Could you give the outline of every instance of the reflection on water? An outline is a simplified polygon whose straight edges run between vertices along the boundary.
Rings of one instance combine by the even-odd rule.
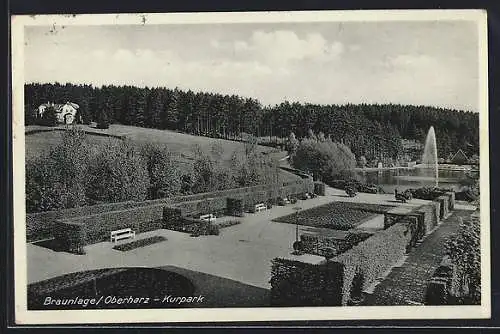
[[[409,188],[428,187],[435,187],[435,182],[434,169],[430,168],[416,168],[414,169],[397,169],[378,171],[358,171],[357,174],[362,182],[375,184],[381,186],[384,191],[388,193],[393,193],[395,189],[404,190]],[[451,188],[457,191],[461,190],[460,180],[464,178],[466,172],[463,170],[451,170],[441,169],[438,171],[439,177],[439,187],[446,188]]]

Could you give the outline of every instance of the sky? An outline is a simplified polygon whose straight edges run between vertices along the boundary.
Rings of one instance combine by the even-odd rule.
[[[434,106],[479,112],[478,25],[471,21],[414,22],[335,22],[215,24],[66,26],[60,27],[29,26],[25,28],[25,81],[42,83],[57,82],[85,83],[97,86],[105,84],[128,85],[188,89],[257,98],[265,105],[274,105],[285,100],[325,104],[366,103],[395,103]]]

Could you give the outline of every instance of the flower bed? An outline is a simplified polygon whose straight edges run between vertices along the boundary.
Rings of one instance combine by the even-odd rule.
[[[296,214],[292,214],[274,219],[274,221],[323,228],[328,228],[342,230],[348,230],[356,226],[377,214],[383,213],[391,209],[391,206],[376,205],[359,203],[338,202],[335,202],[302,211]]]
[[[239,220],[228,220],[230,221],[218,222],[214,224],[219,227],[221,229],[232,226],[240,224],[242,222]]]
[[[155,236],[147,238],[138,240],[131,242],[118,245],[116,245],[112,248],[114,249],[122,251],[129,251],[134,249],[143,247],[157,243],[162,242],[167,240],[165,237],[161,236]]]

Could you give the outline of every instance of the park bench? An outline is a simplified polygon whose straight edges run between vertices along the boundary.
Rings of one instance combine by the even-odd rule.
[[[115,242],[120,240],[122,239],[135,238],[135,230],[134,232],[131,228],[128,228],[124,229],[112,231],[111,232],[111,242]]]
[[[287,199],[289,198],[283,197],[285,198],[279,198],[278,201],[278,205],[284,206],[285,205],[290,203],[291,202]]]
[[[261,203],[257,204],[255,206],[255,211],[258,212],[263,211],[261,210],[266,210],[267,208],[267,206],[265,204]]]
[[[215,222],[216,220],[216,216],[212,214],[204,214],[206,215],[201,215],[199,219],[203,221],[210,222]]]

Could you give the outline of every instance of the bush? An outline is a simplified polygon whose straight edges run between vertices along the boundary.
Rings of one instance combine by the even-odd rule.
[[[88,199],[93,203],[104,202],[116,202],[130,200],[140,201],[146,199],[149,186],[149,181],[148,172],[143,158],[134,148],[129,142],[120,142],[116,144],[110,142],[101,148],[91,159],[88,170],[87,195]]]
[[[102,111],[98,113],[97,118],[96,127],[99,129],[108,129],[110,125],[109,118],[107,111],[103,110],[100,110]]]
[[[420,187],[422,188],[410,189],[409,189],[412,194],[413,198],[421,199],[426,200],[434,200],[438,197],[445,194],[446,192],[450,192],[454,190],[449,189],[433,187]]]
[[[334,142],[329,139],[324,141],[320,141],[313,139],[303,139],[292,158],[292,165],[296,168],[312,174],[314,179],[329,180],[341,175],[350,175],[354,169],[356,164],[356,160],[354,155],[347,146]]]
[[[480,236],[480,222],[479,218],[472,218],[461,220],[458,233],[450,238],[445,244],[446,250],[446,254],[450,257],[455,269],[452,282],[453,287],[450,293],[463,303],[477,305],[481,303],[481,259]]]
[[[48,153],[35,158],[29,159],[26,164],[26,204],[28,212],[36,212],[78,207],[86,204],[85,188],[87,172],[87,158],[89,154],[89,147],[87,143],[85,133],[76,127],[72,127],[63,132],[61,142],[52,148]]]
[[[342,265],[332,262],[326,262],[322,264],[310,264],[298,261],[277,258],[272,261],[271,280],[271,306],[334,306],[341,305],[341,289]]]
[[[232,226],[236,225],[241,224],[241,221],[239,220],[230,220],[223,222],[219,222],[215,224],[221,229]]]
[[[181,179],[180,172],[175,161],[173,159],[172,155],[167,148],[152,144],[147,144],[142,147],[141,152],[145,162],[150,181],[149,194],[148,198],[155,199],[174,196],[180,193],[181,187]]]
[[[147,238],[146,238],[127,243],[116,245],[112,248],[121,251],[129,251],[135,249],[140,248],[157,243],[162,242],[167,240],[165,237],[161,236],[155,236]]]
[[[50,126],[52,127],[57,125],[58,123],[57,115],[54,106],[47,106],[44,112],[43,113],[40,123],[41,125]]]

